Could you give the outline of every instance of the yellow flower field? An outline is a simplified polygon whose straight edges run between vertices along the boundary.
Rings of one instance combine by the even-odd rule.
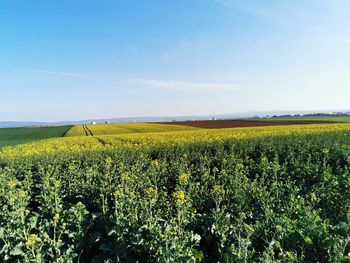
[[[162,132],[109,135],[85,136],[81,136],[58,138],[44,140],[12,147],[4,147],[0,152],[0,158],[5,158],[29,156],[41,155],[57,153],[73,153],[83,151],[100,151],[116,149],[138,148],[156,146],[162,144],[185,144],[199,142],[208,142],[223,141],[233,139],[244,139],[268,136],[277,136],[296,135],[332,132],[350,131],[350,124],[314,124],[312,125],[301,125],[279,126],[244,128],[235,128],[208,130],[200,129],[185,131]]]
[[[78,125],[71,128],[65,135],[65,137],[80,136],[90,136],[103,135],[124,134],[144,133],[157,132],[185,131],[189,130],[200,129],[194,127],[178,125],[168,124],[143,123],[142,123],[128,123],[124,124],[107,124],[85,125]]]

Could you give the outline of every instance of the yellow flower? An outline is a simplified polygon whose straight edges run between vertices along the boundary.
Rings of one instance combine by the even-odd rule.
[[[213,191],[216,193],[220,193],[224,190],[223,189],[221,185],[214,185],[213,187]]]
[[[15,188],[18,184],[18,182],[14,180],[10,180],[8,183],[9,188]]]
[[[116,199],[122,199],[124,196],[124,194],[122,190],[116,190],[114,193],[115,200]]]
[[[159,167],[159,163],[158,160],[152,160],[151,162],[151,166],[155,168],[158,168]]]
[[[59,188],[61,186],[61,182],[59,180],[55,180],[54,183],[53,183],[55,188]]]
[[[145,192],[148,196],[151,196],[156,194],[157,192],[157,190],[152,187],[150,187],[146,189]]]
[[[68,166],[68,170],[71,171],[75,171],[76,169],[76,167],[74,163],[70,163]]]
[[[175,192],[174,191],[173,196],[178,206],[179,205],[180,205],[184,203],[185,201],[185,192],[180,190]]]
[[[106,165],[111,165],[112,164],[112,160],[111,157],[107,157],[105,160]]]
[[[191,175],[187,173],[183,173],[179,175],[179,179],[180,183],[184,183],[184,184],[188,183],[189,178],[190,176]]]
[[[37,242],[41,242],[41,240],[37,235],[33,234],[32,234],[28,236],[26,244],[29,246],[34,246]]]
[[[122,173],[120,177],[122,182],[124,182],[128,181],[129,177],[129,176],[128,172],[123,172],[125,173]]]

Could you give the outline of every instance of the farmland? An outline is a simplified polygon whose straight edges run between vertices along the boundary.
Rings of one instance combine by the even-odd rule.
[[[337,121],[329,121],[321,119],[317,120],[307,119],[303,120],[295,119],[285,119],[279,120],[279,118],[274,119],[259,119],[237,120],[210,120],[188,121],[172,122],[164,123],[162,124],[173,125],[180,125],[190,127],[202,128],[209,129],[232,128],[252,127],[269,126],[280,126],[302,124],[315,124],[334,123],[339,122]]]
[[[101,135],[121,134],[144,133],[160,132],[179,131],[192,130],[197,128],[179,125],[151,124],[133,123],[131,124],[110,124],[88,125],[65,126],[53,127],[34,127],[12,128],[4,128],[0,129],[0,148],[6,146],[10,146],[32,142],[45,139],[61,137],[86,136]]]
[[[143,133],[162,132],[177,131],[192,130],[196,128],[186,126],[176,125],[159,124],[143,123],[129,123],[127,124],[109,124],[87,125],[80,125],[72,127],[67,133],[65,137],[78,136],[86,136],[103,135],[122,134]]]
[[[334,122],[345,123],[350,122],[350,116],[292,116],[290,117],[276,117],[272,118],[258,119],[260,120],[272,122],[277,121],[275,122],[286,121],[303,121],[310,122],[314,121],[325,122]]]
[[[0,263],[350,263],[350,0],[293,1],[269,0],[134,0],[0,0]]]
[[[60,127],[37,127],[15,128],[4,128],[0,129],[0,148],[4,146],[16,145],[17,144],[26,143],[38,140],[56,137],[60,137],[64,136],[66,132],[70,129],[70,126],[62,126]]]
[[[200,129],[184,131],[151,133],[135,133],[108,135],[86,136],[78,136],[59,138],[55,138],[32,143],[19,145],[15,147],[4,149],[0,152],[0,157],[6,158],[7,157],[42,156],[53,154],[67,153],[69,154],[87,152],[110,151],[117,149],[138,149],[160,147],[163,145],[180,145],[196,143],[209,143],[222,142],[228,140],[233,140],[252,139],[262,137],[280,136],[324,133],[338,131],[346,131],[350,130],[350,124],[315,124],[311,125],[300,125],[278,126],[234,128],[228,129]]]
[[[313,124],[211,130],[201,129],[183,131],[84,136],[78,136],[50,139],[1,149],[0,154],[0,244],[0,258],[2,262],[343,262],[350,261],[350,124]]]

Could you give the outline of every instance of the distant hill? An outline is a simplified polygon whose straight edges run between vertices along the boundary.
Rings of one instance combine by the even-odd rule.
[[[223,119],[239,119],[250,118],[280,116],[290,115],[307,114],[322,114],[326,115],[343,113],[348,115],[350,112],[349,110],[340,111],[338,110],[327,110],[323,111],[311,110],[309,111],[254,111],[238,113],[205,115],[200,116],[196,115],[182,116],[156,117],[158,116],[142,117],[114,118],[106,119],[91,119],[72,121],[46,122],[24,121],[25,122],[17,121],[0,121],[0,128],[17,127],[42,126],[58,126],[69,125],[88,124],[93,122],[98,123],[103,123],[107,122],[114,123],[146,122],[168,122],[175,121],[198,120]]]
[[[45,122],[23,122],[7,121],[1,122],[0,120],[0,128],[7,128],[14,127],[12,128],[19,127],[37,126],[45,126],[48,124]]]

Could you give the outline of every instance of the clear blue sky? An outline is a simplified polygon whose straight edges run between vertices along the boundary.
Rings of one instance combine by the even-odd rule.
[[[47,121],[136,116],[154,116],[231,113],[249,111],[278,110],[345,109],[350,107],[350,1],[342,0],[141,0],[0,0],[0,120],[43,120]]]

